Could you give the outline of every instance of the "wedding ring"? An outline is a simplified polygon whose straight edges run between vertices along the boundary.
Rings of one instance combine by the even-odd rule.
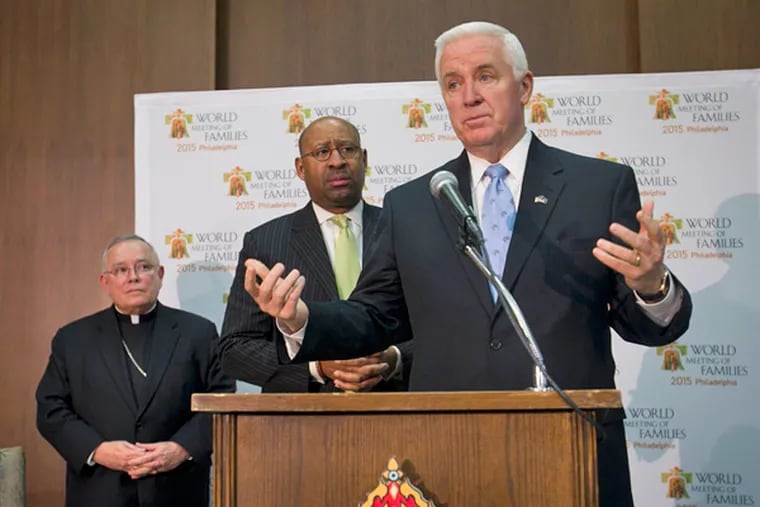
[[[640,266],[641,262],[641,257],[639,253],[637,252],[636,251],[636,256],[634,261],[632,264],[633,266],[638,267]]]

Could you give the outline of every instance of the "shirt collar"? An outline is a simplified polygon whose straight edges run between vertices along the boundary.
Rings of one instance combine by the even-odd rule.
[[[507,152],[498,162],[508,169],[510,175],[518,182],[518,189],[522,182],[526,167],[528,153],[532,138],[532,133],[530,129],[526,129],[525,133],[512,149]],[[484,176],[485,171],[492,163],[467,152],[471,170],[471,183],[475,186]]]
[[[351,209],[344,214],[353,223],[362,231],[363,221],[362,219],[363,215],[363,200],[360,199],[358,203]],[[321,226],[336,214],[326,210],[313,201],[311,202],[318,224]]]

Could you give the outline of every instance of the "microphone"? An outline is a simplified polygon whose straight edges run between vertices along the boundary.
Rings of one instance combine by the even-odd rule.
[[[449,171],[442,170],[433,175],[430,182],[430,190],[432,195],[440,200],[443,195],[442,200],[446,202],[453,212],[458,220],[459,225],[465,236],[465,243],[467,238],[472,239],[479,248],[483,247],[484,243],[483,233],[480,228],[472,208],[468,206],[462,197],[458,189],[458,182],[455,176]]]
[[[602,440],[606,437],[604,428],[597,421],[581,410],[575,402],[554,380],[547,371],[542,353],[533,335],[517,302],[498,274],[493,271],[485,248],[483,235],[472,210],[464,201],[458,189],[458,181],[451,172],[443,170],[433,174],[430,183],[430,191],[433,196],[440,199],[441,194],[457,218],[464,237],[460,239],[459,246],[481,272],[495,288],[500,302],[520,340],[534,364],[533,383],[529,390],[539,392],[551,391],[552,387],[565,402],[588,423],[595,427]],[[474,240],[481,253],[467,240]]]

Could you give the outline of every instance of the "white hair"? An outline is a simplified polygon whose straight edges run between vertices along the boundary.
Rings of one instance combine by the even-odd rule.
[[[512,66],[514,77],[519,80],[529,71],[526,53],[518,38],[507,29],[499,25],[488,22],[475,21],[460,24],[451,28],[439,35],[434,44],[436,49],[435,58],[435,71],[436,79],[440,82],[440,62],[443,51],[448,44],[466,36],[484,35],[493,36],[503,41],[505,60]]]
[[[107,244],[102,255],[101,264],[102,271],[105,271],[107,262],[108,255],[111,249],[118,244],[129,241],[136,241],[144,243],[148,247],[149,253],[152,262],[159,263],[159,256],[152,244],[139,235],[132,233],[126,233],[112,238]]]

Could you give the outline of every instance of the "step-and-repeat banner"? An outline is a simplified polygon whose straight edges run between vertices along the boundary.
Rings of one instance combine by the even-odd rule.
[[[760,268],[760,143],[759,126],[760,70],[719,72],[538,78],[525,115],[527,124],[545,143],[632,166],[643,198],[652,200],[669,244],[666,263],[693,293],[694,309],[690,330],[678,341],[666,347],[646,348],[615,340],[614,351],[618,366],[617,383],[626,405],[629,451],[637,506],[760,505],[760,406],[751,396],[759,390]],[[136,231],[157,246],[166,271],[162,301],[209,317],[220,326],[244,233],[255,226],[305,205],[309,196],[294,170],[298,133],[314,119],[327,115],[343,117],[357,126],[369,155],[365,200],[381,206],[386,191],[439,166],[462,151],[435,82],[414,82],[138,95],[135,100]]]

